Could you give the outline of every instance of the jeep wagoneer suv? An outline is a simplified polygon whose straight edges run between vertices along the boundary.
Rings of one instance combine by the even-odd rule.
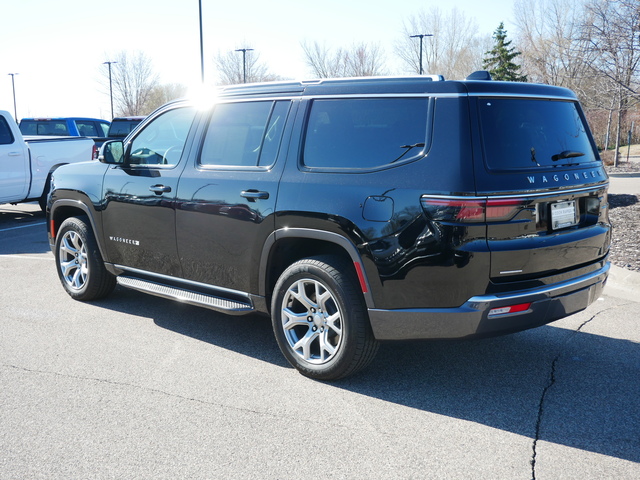
[[[608,180],[578,101],[572,91],[552,86],[475,80],[487,76],[479,73],[464,81],[444,81],[439,77],[345,79],[234,86],[221,89],[210,106],[179,100],[154,111],[126,140],[105,143],[99,162],[65,166],[54,173],[48,211],[48,230],[62,285],[73,298],[86,301],[108,295],[116,284],[232,314],[264,313],[271,316],[276,338],[287,360],[306,376],[321,379],[342,378],[368,365],[382,340],[449,339],[497,335],[542,325],[584,309],[599,296],[609,271],[608,255],[611,232],[607,211]]]

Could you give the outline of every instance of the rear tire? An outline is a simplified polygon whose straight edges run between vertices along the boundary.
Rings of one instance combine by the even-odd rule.
[[[305,376],[320,380],[335,380],[351,375],[364,368],[373,360],[378,349],[378,344],[373,335],[364,301],[351,265],[331,256],[302,259],[288,267],[281,275],[275,287],[272,303],[272,321],[275,337],[282,352],[292,366]]]
[[[63,286],[69,295],[76,300],[87,301],[102,298],[110,294],[114,289],[116,282],[115,277],[106,270],[93,232],[88,223],[88,217],[70,217],[63,222],[56,236],[55,253],[56,264],[58,275]]]

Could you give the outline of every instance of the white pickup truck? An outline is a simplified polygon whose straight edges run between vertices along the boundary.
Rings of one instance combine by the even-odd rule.
[[[91,161],[94,157],[94,151],[95,145],[92,139],[83,137],[23,137],[16,123],[8,112],[0,110],[0,203],[17,203],[37,200],[44,211],[51,173],[61,165],[86,161]]]

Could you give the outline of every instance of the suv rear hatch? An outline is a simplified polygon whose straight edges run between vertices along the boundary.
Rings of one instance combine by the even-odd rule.
[[[479,95],[471,101],[472,114],[479,118],[475,152],[482,151],[483,156],[474,158],[478,198],[484,198],[488,246],[491,253],[491,280],[495,286],[516,281],[535,281],[545,284],[577,275],[576,269],[587,272],[600,266],[608,253],[610,238],[606,192],[608,180],[579,104],[574,97],[524,98]]]

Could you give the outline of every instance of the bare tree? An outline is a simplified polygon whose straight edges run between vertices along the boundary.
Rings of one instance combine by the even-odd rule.
[[[481,68],[483,53],[490,48],[491,38],[489,31],[486,35],[479,35],[477,23],[455,8],[445,15],[437,6],[428,10],[424,10],[408,19],[404,23],[402,36],[396,44],[395,49],[396,53],[403,63],[406,70],[415,73],[419,73],[420,55],[420,43],[410,35],[429,34],[434,36],[424,38],[423,45],[423,69],[428,73],[441,74],[448,78],[463,78],[472,72]]]
[[[520,33],[516,37],[521,52],[523,69],[530,81],[568,87],[578,91],[580,82],[586,78],[587,65],[590,59],[586,57],[585,45],[581,33],[581,24],[584,20],[584,13],[582,8],[583,0],[517,0],[514,7],[515,23]]]
[[[260,62],[259,54],[254,50],[246,49],[245,53],[235,50],[224,53],[220,52],[214,57],[214,62],[218,75],[218,82],[222,85],[228,85],[245,83],[244,80],[246,74],[246,83],[251,83],[273,81],[282,79],[280,77],[269,72],[267,67],[264,63]]]
[[[152,111],[173,100],[185,97],[187,94],[187,86],[180,84],[162,84],[164,85],[159,85],[154,88],[151,93],[148,102],[148,107],[150,111]]]
[[[309,43],[303,41],[301,45],[308,66],[311,70],[313,75],[320,78],[358,77],[383,75],[385,71],[383,51],[379,45],[363,43],[354,45],[349,49],[339,48],[333,51],[317,42]]]
[[[150,58],[142,52],[130,53],[126,51],[120,51],[112,62],[111,69],[113,93],[117,116],[146,115],[153,109],[148,104],[151,94],[158,84],[158,75],[154,72]],[[108,71],[105,65],[104,74],[108,82]]]
[[[583,37],[588,43],[587,51],[595,58],[589,65],[594,75],[601,78],[610,86],[609,91],[612,95],[617,110],[614,165],[618,165],[621,132],[628,109],[640,101],[640,3],[636,0],[592,0],[586,4],[587,20],[584,25]]]

